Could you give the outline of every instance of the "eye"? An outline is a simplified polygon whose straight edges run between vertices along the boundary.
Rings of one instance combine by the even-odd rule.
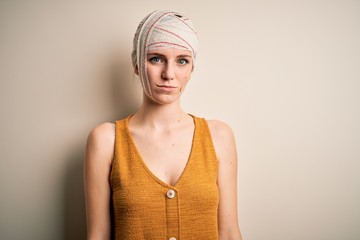
[[[154,63],[159,63],[163,62],[162,58],[161,58],[157,56],[153,57],[152,57],[147,61]]]
[[[181,58],[180,60],[179,58],[177,62],[181,65],[184,65],[190,62],[186,59],[185,58]]]

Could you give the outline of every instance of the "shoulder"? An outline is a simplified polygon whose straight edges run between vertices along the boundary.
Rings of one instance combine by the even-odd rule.
[[[91,130],[88,136],[88,141],[95,142],[93,143],[104,142],[109,142],[114,140],[115,138],[115,123],[105,122],[107,123],[103,123],[97,126]]]
[[[213,138],[224,138],[233,137],[233,132],[231,128],[227,123],[217,120],[207,120],[208,126]]]
[[[217,120],[207,120],[207,121],[212,139],[214,145],[215,151],[219,160],[230,153],[231,152],[236,151],[235,141],[234,134],[232,129],[227,123]]]
[[[87,140],[86,149],[87,154],[92,154],[90,155],[101,157],[101,159],[106,159],[111,161],[113,153],[115,140],[115,123],[106,122],[99,125],[94,128],[89,132]]]

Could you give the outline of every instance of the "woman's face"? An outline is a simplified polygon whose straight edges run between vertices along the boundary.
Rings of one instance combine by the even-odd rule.
[[[179,100],[179,98],[190,78],[193,66],[193,61],[191,52],[187,50],[183,50],[172,48],[166,49],[159,49],[148,51],[146,56],[147,64],[147,73],[151,91],[151,99],[156,102],[162,104],[167,104],[175,102]]]

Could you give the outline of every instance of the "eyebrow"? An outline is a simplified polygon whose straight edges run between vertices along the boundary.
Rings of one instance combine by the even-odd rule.
[[[192,58],[192,56],[184,54],[177,56],[180,57],[187,57]]]
[[[148,57],[150,55],[155,55],[163,57],[167,57],[163,54],[159,54],[161,53],[152,52],[154,53],[147,53]],[[192,58],[192,56],[190,55],[184,54],[180,54],[182,55],[178,55],[177,58],[182,57],[187,57]]]

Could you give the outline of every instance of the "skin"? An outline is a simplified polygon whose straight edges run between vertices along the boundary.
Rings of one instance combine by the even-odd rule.
[[[180,104],[180,97],[190,79],[193,66],[190,51],[171,48],[150,51],[147,56],[147,71],[152,92],[151,96],[145,93],[141,107],[129,120],[129,129],[143,160],[150,170],[161,180],[171,185],[175,185],[186,165],[190,151],[194,128],[193,118],[183,111]],[[109,175],[113,157],[115,136],[115,127],[113,123],[103,123],[92,130],[89,134],[87,142],[84,163],[84,173],[88,240],[110,239],[111,228],[110,195]],[[234,136],[230,127],[221,121],[209,120],[208,122],[219,164],[218,184],[220,199],[218,215],[219,240],[242,240],[237,217],[237,155]],[[137,68],[134,73],[138,74]]]

